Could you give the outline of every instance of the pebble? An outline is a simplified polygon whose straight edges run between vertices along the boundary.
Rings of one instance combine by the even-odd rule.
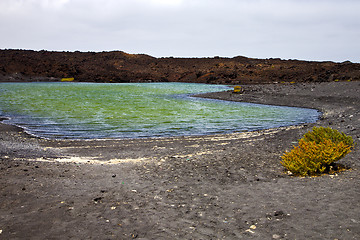
[[[284,212],[280,210],[281,211],[276,211],[274,212],[274,216],[283,216],[284,214]]]
[[[276,234],[273,234],[272,238],[275,239],[280,239],[280,235]]]
[[[248,229],[244,232],[256,233],[250,229]]]
[[[154,199],[161,199],[163,198],[157,195],[156,196],[155,194]]]

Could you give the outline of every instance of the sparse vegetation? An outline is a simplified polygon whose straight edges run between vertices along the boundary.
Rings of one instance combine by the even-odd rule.
[[[74,78],[62,78],[61,81],[64,82],[69,82],[74,81]]]
[[[293,148],[290,152],[286,152],[282,157],[281,164],[288,170],[295,175],[301,176],[322,174],[330,170],[332,164],[340,159],[350,152],[354,144],[352,137],[333,129],[321,127],[314,127],[313,130],[305,134],[303,138],[299,140],[299,144]]]

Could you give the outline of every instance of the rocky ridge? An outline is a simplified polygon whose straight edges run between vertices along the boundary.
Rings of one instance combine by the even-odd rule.
[[[171,57],[157,58],[143,54],[129,54],[121,51],[103,52],[59,52],[24,50],[0,50],[0,82],[15,81],[59,81],[63,78],[72,78],[80,82],[188,82],[235,85],[240,84],[274,83],[279,82],[320,82],[343,81],[360,81],[360,64],[347,61],[342,63],[328,62],[313,62],[296,60],[266,59],[258,59],[239,56],[231,58],[218,57],[208,58],[175,58]]]

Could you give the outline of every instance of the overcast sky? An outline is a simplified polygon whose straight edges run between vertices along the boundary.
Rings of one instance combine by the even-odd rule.
[[[68,51],[105,51],[120,50],[130,53],[143,53],[158,57],[172,56],[177,57],[208,57],[217,56],[232,57],[237,55],[259,58],[276,58],[289,59],[345,61],[360,62],[360,0],[354,0],[0,0],[0,49],[22,49]]]

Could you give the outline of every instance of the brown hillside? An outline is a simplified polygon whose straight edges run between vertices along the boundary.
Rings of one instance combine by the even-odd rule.
[[[294,60],[268,59],[256,59],[243,57],[225,58],[220,57],[208,58],[156,58],[142,54],[128,54],[122,51],[104,52],[58,52],[23,50],[0,50],[0,81],[58,81],[62,78],[74,77],[75,81],[88,82],[168,82],[189,82],[227,84],[267,83],[280,82],[317,82],[340,81],[360,81],[360,64],[348,62],[339,63],[329,62],[313,62]]]

